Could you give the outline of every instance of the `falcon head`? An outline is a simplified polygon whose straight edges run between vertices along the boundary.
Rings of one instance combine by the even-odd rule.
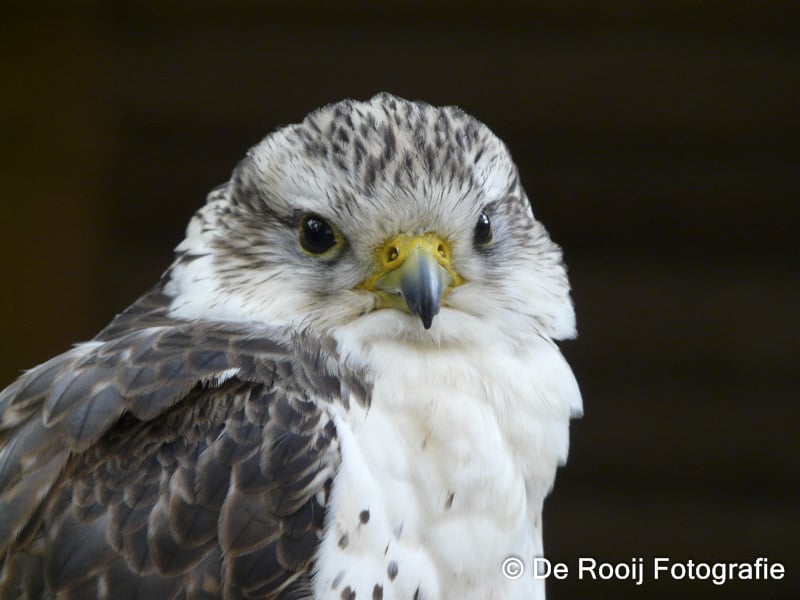
[[[575,335],[575,321],[561,252],[535,217],[507,148],[486,126],[455,107],[440,108],[383,94],[366,102],[344,101],[310,113],[302,123],[281,128],[250,150],[227,184],[211,193],[207,204],[194,216],[169,275],[167,291],[173,298],[170,314],[183,318],[211,318],[285,324],[325,331],[344,326],[355,328],[368,336],[435,345],[481,341],[499,331],[516,341],[539,335],[557,339]]]

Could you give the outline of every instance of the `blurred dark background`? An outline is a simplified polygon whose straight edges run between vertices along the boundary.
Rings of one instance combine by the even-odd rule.
[[[155,281],[168,264],[190,216],[213,186],[225,180],[246,149],[279,125],[297,121],[320,105],[347,97],[365,99],[382,90],[436,104],[457,104],[487,123],[512,149],[537,213],[566,252],[579,319],[580,339],[562,345],[582,384],[586,416],[573,424],[572,453],[545,510],[547,555],[574,565],[579,555],[614,561],[665,555],[679,561],[752,561],[761,556],[786,565],[787,577],[780,583],[644,582],[549,582],[550,598],[799,598],[800,477],[797,374],[799,277],[800,5],[796,2],[581,1],[385,2],[378,7],[343,3],[195,0],[191,2],[94,2],[6,4],[0,31],[2,156],[0,206],[0,383],[93,334]]]

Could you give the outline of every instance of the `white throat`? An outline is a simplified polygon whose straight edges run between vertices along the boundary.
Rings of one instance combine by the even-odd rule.
[[[336,418],[344,464],[334,484],[326,545],[321,547],[314,589],[329,590],[340,573],[328,572],[327,565],[350,564],[337,587],[373,593],[373,585],[383,585],[384,598],[412,598],[418,587],[424,598],[529,598],[540,596],[532,577],[514,582],[503,578],[499,566],[508,555],[533,557],[542,554],[540,520],[542,502],[553,483],[557,467],[567,456],[569,417],[580,411],[580,396],[574,377],[555,345],[540,336],[521,349],[497,339],[481,347],[413,347],[397,341],[365,341],[356,327],[339,330],[340,347],[360,349],[346,357],[354,365],[365,364],[375,376],[371,405],[365,410],[342,411]],[[397,575],[391,579],[392,563],[397,565]],[[490,586],[478,589],[477,582]]]

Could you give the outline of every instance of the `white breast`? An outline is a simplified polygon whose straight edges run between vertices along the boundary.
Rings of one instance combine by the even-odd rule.
[[[580,396],[573,375],[556,346],[540,338],[528,348],[514,350],[492,342],[481,355],[462,349],[413,348],[397,342],[372,343],[364,356],[369,372],[376,374],[370,408],[352,406],[335,417],[342,450],[342,466],[333,486],[326,538],[318,555],[314,589],[316,598],[344,598],[356,591],[356,598],[412,599],[419,598],[543,598],[543,587],[529,575],[513,581],[502,577],[502,559],[512,555],[529,560],[542,553],[540,515],[542,502],[553,482],[557,465],[567,457],[569,416],[580,410]]]

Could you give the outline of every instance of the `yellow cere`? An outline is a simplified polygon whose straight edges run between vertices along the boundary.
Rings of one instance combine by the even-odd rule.
[[[375,283],[389,273],[402,266],[410,255],[417,249],[423,250],[437,261],[452,277],[452,282],[448,290],[461,284],[464,280],[453,268],[451,262],[451,253],[449,245],[446,241],[433,233],[428,232],[420,235],[400,234],[388,240],[375,250],[377,267],[376,272],[366,279],[360,287],[375,292]]]

